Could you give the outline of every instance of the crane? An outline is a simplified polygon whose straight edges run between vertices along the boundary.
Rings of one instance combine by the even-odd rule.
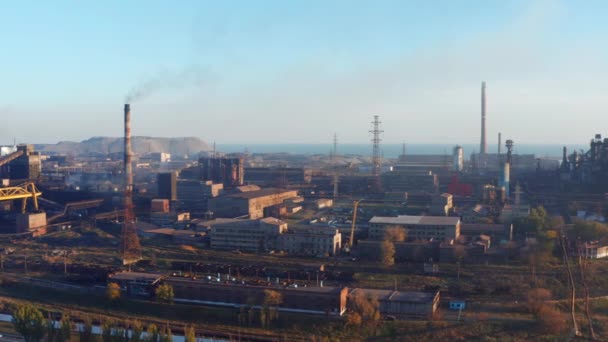
[[[351,229],[350,234],[349,247],[352,249],[354,242],[354,234],[356,226],[357,212],[359,203],[363,201],[365,199],[359,199],[361,200],[354,201],[353,204],[353,213]]]

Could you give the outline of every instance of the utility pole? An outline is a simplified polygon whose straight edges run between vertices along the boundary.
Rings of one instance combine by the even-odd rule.
[[[575,285],[568,254],[567,249],[565,245],[563,226],[560,232],[560,240],[562,248],[563,256],[567,269],[568,279],[569,279],[571,296],[570,301],[570,310],[572,326],[572,334],[575,336],[580,336],[580,332],[576,318],[575,312],[576,304],[576,294]]]
[[[338,195],[339,172],[338,168],[337,159],[337,147],[338,143],[337,134],[334,134],[333,147],[333,151],[331,161],[333,169],[334,167],[333,186],[333,196],[334,200],[337,199]]]

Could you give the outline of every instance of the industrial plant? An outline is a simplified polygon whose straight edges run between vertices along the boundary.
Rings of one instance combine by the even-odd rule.
[[[596,135],[587,151],[568,153],[564,146],[561,158],[515,153],[515,131],[503,142],[499,132],[496,154],[488,150],[487,138],[488,98],[485,81],[481,86],[481,126],[479,151],[466,151],[463,144],[454,144],[450,155],[408,154],[405,143],[398,158],[383,158],[381,116],[372,116],[370,155],[341,155],[336,133],[328,155],[304,155],[281,153],[224,153],[216,149],[180,147],[131,136],[131,104],[124,104],[124,134],[120,151],[60,153],[46,147],[23,144],[1,147],[2,186],[0,190],[3,251],[2,270],[12,281],[55,291],[71,290],[102,294],[108,284],[116,284],[126,299],[150,301],[159,296],[159,288],[171,287],[174,304],[235,311],[242,325],[245,315],[263,314],[270,293],[282,299],[274,304],[284,314],[351,319],[363,299],[375,305],[380,320],[459,320],[468,300],[483,301],[480,293],[465,290],[453,284],[483,281],[483,274],[462,273],[462,269],[488,269],[489,265],[520,264],[546,233],[529,227],[530,220],[541,212],[564,218],[562,229],[575,229],[577,222],[604,222],[608,173],[608,140]],[[569,240],[566,232],[559,242],[567,253],[591,259],[607,257],[605,239]],[[517,297],[510,289],[495,287],[495,299]],[[389,284],[372,280],[381,274],[390,276]],[[411,279],[389,275],[397,268]],[[63,276],[44,281],[61,269]],[[257,335],[248,335],[253,340],[267,340]],[[187,153],[172,153],[171,148]]]

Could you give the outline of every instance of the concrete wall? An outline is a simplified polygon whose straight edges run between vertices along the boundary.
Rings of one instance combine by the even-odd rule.
[[[47,220],[46,213],[34,213],[18,214],[16,218],[16,229],[18,233],[26,232],[38,228],[43,227],[47,225]]]

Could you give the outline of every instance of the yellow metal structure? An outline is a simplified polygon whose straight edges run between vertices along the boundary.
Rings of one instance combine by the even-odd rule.
[[[34,204],[34,208],[38,211],[38,197],[43,194],[36,188],[35,184],[31,182],[27,182],[17,186],[10,187],[0,188],[0,201],[16,200],[21,199],[22,201],[22,205],[21,212],[25,213],[26,206],[28,198],[32,198]]]

